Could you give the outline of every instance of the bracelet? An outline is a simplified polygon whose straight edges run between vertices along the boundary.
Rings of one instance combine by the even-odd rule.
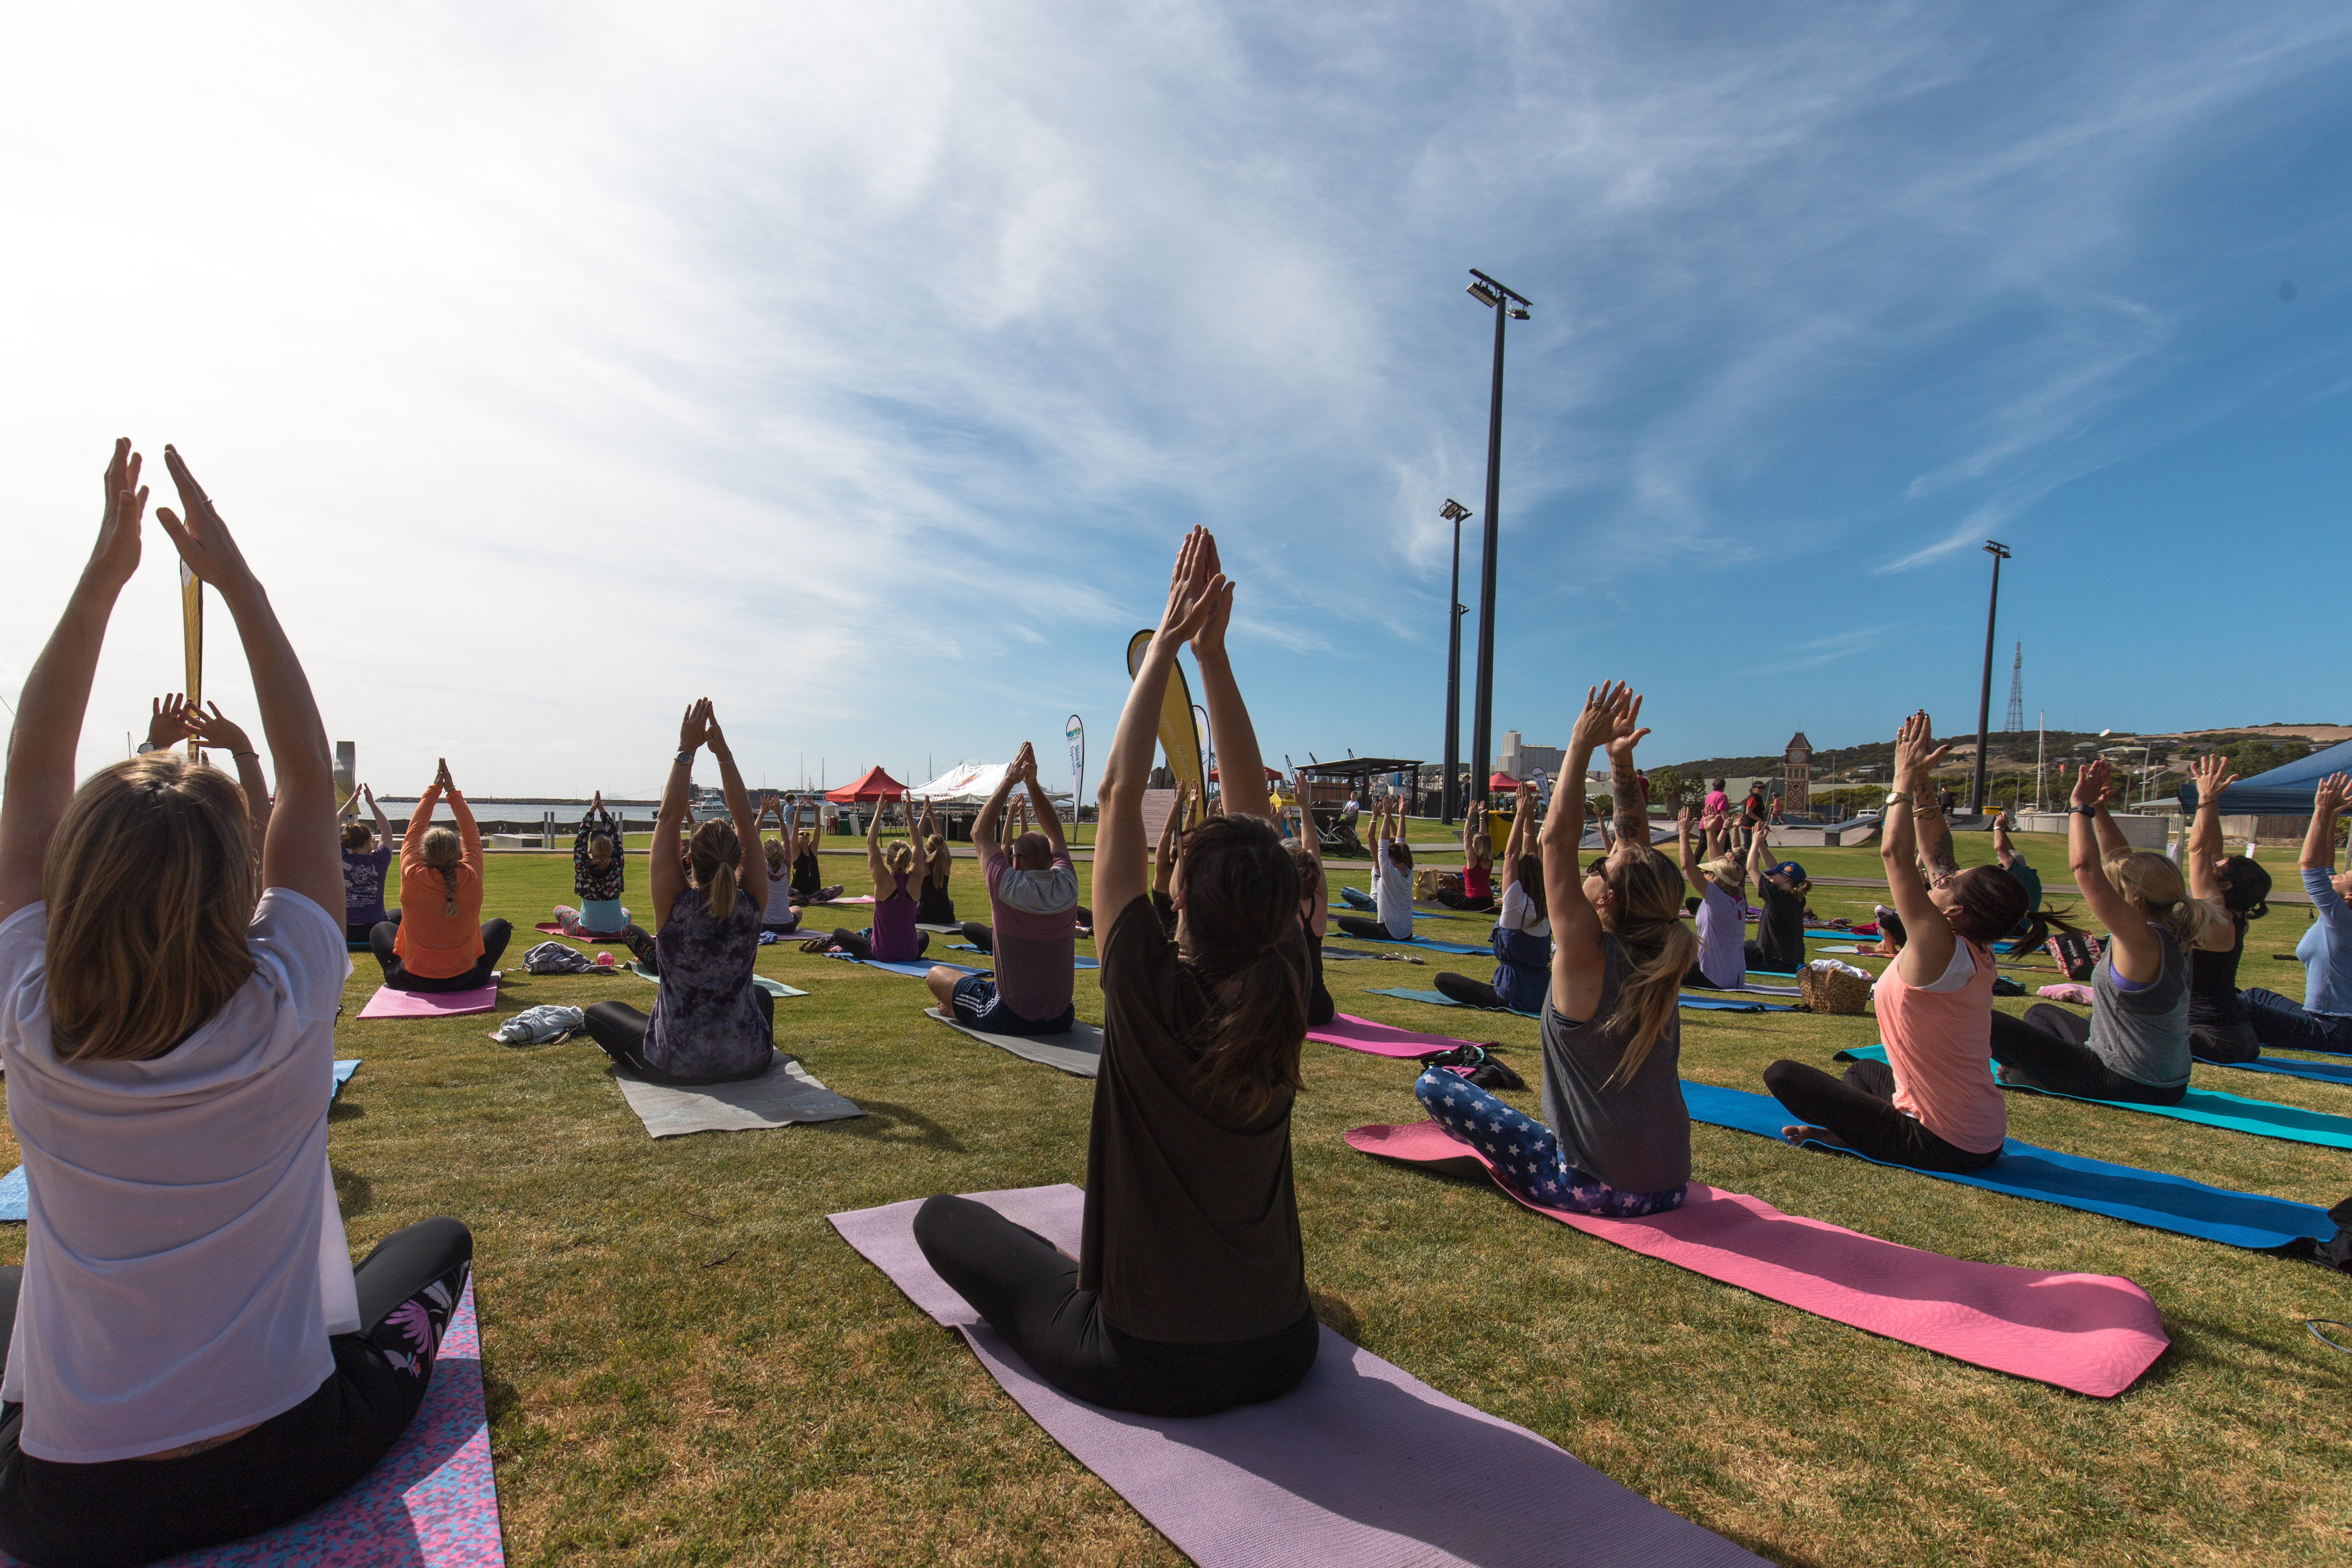
[[[245,751],[232,751],[232,758],[257,758],[257,751],[248,750]]]
[[[2073,805],[2070,809],[2070,814],[2076,814],[2095,817],[2098,811],[2098,806]]]

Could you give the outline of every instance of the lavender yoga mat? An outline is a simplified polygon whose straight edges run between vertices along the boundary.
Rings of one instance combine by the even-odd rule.
[[[1318,1359],[1305,1383],[1279,1399],[1199,1418],[1149,1418],[1078,1404],[1044,1384],[929,1266],[911,1236],[917,1200],[828,1217],[843,1237],[940,1324],[959,1329],[992,1377],[1055,1439],[1202,1568],[1578,1568],[1640,1564],[1647,1568],[1713,1568],[1763,1561],[1610,1480],[1541,1437],[1453,1400],[1324,1328]],[[1083,1193],[1066,1185],[970,1196],[1076,1254]]]
[[[380,986],[358,1016],[362,1019],[438,1019],[491,1011],[497,1004],[498,985],[496,981],[471,990],[443,992],[414,992]]]
[[[1760,1199],[1694,1183],[1682,1208],[1640,1219],[1601,1218],[1535,1205],[1505,1187],[1523,1206],[1575,1229],[1819,1316],[1975,1364],[2097,1396],[2114,1396],[2130,1385],[2169,1344],[2154,1303],[2141,1288],[2123,1278],[2031,1270],[1956,1260],[1780,1211]],[[1345,1136],[1359,1151],[1418,1165],[1449,1165],[1466,1160],[1492,1175],[1486,1158],[1429,1121],[1415,1125],[1360,1127]]]
[[[1434,1051],[1447,1051],[1471,1042],[1454,1038],[1403,1030],[1351,1015],[1339,1014],[1328,1024],[1308,1029],[1306,1037],[1310,1040],[1380,1056],[1412,1059]]]
[[[166,1558],[155,1568],[265,1568],[294,1563],[309,1568],[501,1568],[504,1561],[486,1421],[478,1326],[470,1283],[445,1333],[424,1403],[411,1425],[383,1459],[349,1490],[298,1521],[221,1547]],[[18,1560],[0,1552],[0,1566],[24,1568]]]

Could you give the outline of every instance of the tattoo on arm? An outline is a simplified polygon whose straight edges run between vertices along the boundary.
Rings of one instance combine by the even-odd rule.
[[[1650,842],[1645,803],[1632,757],[1620,758],[1612,755],[1611,760],[1612,817],[1617,836],[1646,847]]]

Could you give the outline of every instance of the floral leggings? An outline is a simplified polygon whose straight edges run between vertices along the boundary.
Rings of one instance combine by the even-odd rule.
[[[1449,1070],[1434,1066],[1425,1071],[1414,1083],[1415,1095],[1433,1120],[1449,1135],[1475,1148],[1490,1164],[1496,1178],[1528,1202],[1545,1207],[1610,1218],[1638,1218],[1679,1208],[1686,1197],[1687,1185],[1659,1193],[1622,1192],[1567,1163],[1552,1130]]]

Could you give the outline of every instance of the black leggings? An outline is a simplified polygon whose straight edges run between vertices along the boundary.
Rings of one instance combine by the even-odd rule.
[[[762,1061],[756,1067],[735,1072],[706,1076],[677,1076],[653,1065],[641,1053],[649,1017],[626,1004],[612,1000],[598,1000],[584,1009],[584,1028],[592,1039],[612,1060],[635,1076],[651,1082],[678,1087],[741,1081],[758,1077],[768,1071],[773,1061]],[[774,997],[764,988],[754,987],[753,994],[772,1040],[774,1027]]]
[[[473,1239],[456,1219],[436,1217],[388,1236],[354,1270],[362,1330],[329,1339],[335,1368],[308,1399],[229,1442],[177,1459],[70,1463],[42,1460],[20,1451],[21,1405],[0,1405],[0,1549],[39,1568],[123,1568],[249,1536],[291,1521],[342,1493],[376,1464],[405,1430],[424,1399],[439,1345],[468,1274]],[[0,1269],[0,1345],[12,1330],[22,1269]]]
[[[832,948],[848,953],[862,961],[873,958],[871,938],[866,933],[836,927],[827,939]],[[927,950],[930,934],[918,932],[916,945],[916,956],[919,958]]]
[[[383,970],[383,985],[392,988],[422,993],[451,992],[475,989],[488,984],[511,937],[513,925],[502,917],[481,924],[480,932],[485,949],[470,969],[453,977],[429,977],[412,975],[394,951],[400,921],[395,917],[375,926],[369,936],[373,951]]]
[[[1433,977],[1433,987],[1450,999],[1466,1006],[1495,1010],[1511,1010],[1492,984],[1454,972],[1439,972]]]
[[[992,953],[992,925],[987,922],[967,920],[961,924],[965,941],[975,946],[983,954]],[[1074,906],[1074,912],[1078,925],[1091,930],[1094,925],[1090,909],[1083,904]]]
[[[2089,1018],[2048,1003],[2036,1003],[2019,1019],[1997,1010],[1991,1016],[1991,1057],[2007,1070],[2001,1076],[2005,1084],[2088,1099],[2164,1105],[2179,1104],[2189,1086],[2155,1087],[2116,1072],[2087,1047]]]
[[[1391,942],[1403,940],[1393,936],[1386,925],[1375,919],[1335,914],[1330,922],[1348,936],[1362,940]]]
[[[1963,1174],[1983,1168],[2000,1157],[2000,1150],[1979,1153],[1952,1145],[1891,1103],[1895,1086],[1893,1070],[1886,1062],[1865,1059],[1849,1066],[1841,1081],[1809,1064],[1780,1059],[1762,1073],[1766,1090],[1801,1123],[1824,1128],[1857,1152],[1872,1159],[1927,1171]]]
[[[1469,912],[1485,912],[1495,909],[1495,902],[1492,894],[1475,898],[1441,887],[1430,895],[1430,900],[1445,907]]]
[[[1105,1322],[1097,1294],[1077,1288],[1078,1264],[1041,1236],[969,1199],[940,1194],[925,1201],[914,1220],[914,1236],[933,1270],[990,1323],[1042,1379],[1073,1397],[1098,1406],[1158,1416],[1194,1416],[1276,1398],[1297,1385],[1313,1366],[1321,1329],[1311,1311],[1290,1326],[1259,1340],[1181,1345],[1136,1338]]]

